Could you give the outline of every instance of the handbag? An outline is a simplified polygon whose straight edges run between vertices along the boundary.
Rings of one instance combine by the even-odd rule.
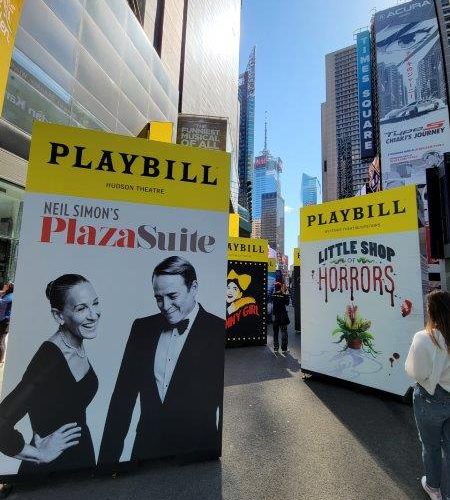
[[[282,315],[281,313],[279,322],[280,326],[286,326],[290,324],[290,321],[287,313],[286,310],[283,310]]]

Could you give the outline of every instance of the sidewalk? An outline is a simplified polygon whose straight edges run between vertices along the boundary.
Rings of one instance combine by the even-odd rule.
[[[293,500],[400,500],[425,498],[420,486],[421,467],[420,450],[411,407],[384,397],[359,392],[315,378],[303,381],[300,370],[300,337],[291,329],[289,333],[290,351],[285,355],[273,355],[271,337],[267,347],[239,348],[226,350],[223,452],[222,460],[182,466],[170,463],[145,464],[132,473],[122,474],[115,479],[110,477],[91,478],[86,474],[70,475],[39,484],[16,487],[9,499],[39,500],[56,499],[167,500],[171,499],[194,500],[288,499]]]

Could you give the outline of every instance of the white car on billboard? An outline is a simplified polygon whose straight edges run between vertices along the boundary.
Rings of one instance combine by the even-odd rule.
[[[382,123],[386,123],[400,121],[411,118],[433,111],[446,107],[446,103],[444,99],[438,98],[431,98],[413,102],[408,105],[401,108],[392,110],[385,115],[380,121]]]

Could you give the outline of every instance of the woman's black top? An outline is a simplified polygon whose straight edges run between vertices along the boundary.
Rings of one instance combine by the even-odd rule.
[[[274,320],[278,322],[283,325],[289,323],[288,315],[286,310],[286,306],[289,305],[289,295],[284,294],[280,291],[281,292],[274,292],[272,295],[273,310],[272,311],[274,318]]]
[[[29,364],[21,381],[16,387],[0,404],[0,451],[9,456],[14,456],[21,452],[24,446],[24,437],[13,427],[28,413],[33,433],[43,438],[57,430],[63,425],[76,422],[81,429],[79,444],[66,449],[52,462],[45,464],[37,464],[23,459],[18,474],[27,474],[47,472],[59,470],[85,468],[95,466],[95,455],[89,429],[86,424],[86,409],[97,392],[98,386],[98,379],[91,365],[85,376],[77,383],[61,350],[53,342],[47,341],[42,344]],[[34,446],[34,436],[30,444]]]

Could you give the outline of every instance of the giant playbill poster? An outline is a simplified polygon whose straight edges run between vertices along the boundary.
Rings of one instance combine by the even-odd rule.
[[[219,456],[221,452],[225,310],[223,288],[226,277],[229,189],[229,154],[43,123],[34,123],[15,287],[15,297],[0,410],[0,472],[2,476],[36,474],[113,465],[123,462],[169,456]]]
[[[423,227],[419,230],[416,186],[407,186],[360,197],[341,200],[303,208],[300,213],[301,233],[301,284],[302,370],[320,373],[400,395],[405,394],[412,381],[405,375],[404,362],[414,333],[424,327],[423,289],[427,286],[424,280],[425,264],[423,256],[424,240]]]
[[[226,347],[250,345],[265,345],[267,341],[267,323],[266,318],[268,241],[264,239],[257,239],[230,237],[228,244],[228,267],[226,297]]]

